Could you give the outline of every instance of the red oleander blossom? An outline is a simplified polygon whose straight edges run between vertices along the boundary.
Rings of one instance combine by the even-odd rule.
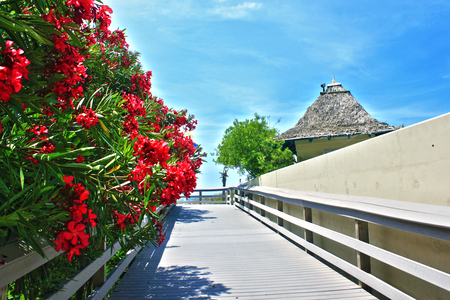
[[[83,105],[83,113],[79,114],[76,118],[77,123],[81,125],[84,129],[88,129],[92,126],[97,126],[95,125],[99,122],[96,113],[90,108],[88,111]]]
[[[151,81],[152,73],[153,72],[149,71],[142,75],[141,75],[137,73],[131,77],[132,86],[131,91],[133,92],[142,93],[145,97],[149,96],[151,97],[152,96],[150,91],[151,87]]]
[[[127,116],[124,121],[122,125],[123,131],[123,135],[127,135],[129,134],[132,141],[137,136],[139,135],[139,126],[138,122],[135,117],[131,116]]]
[[[57,196],[52,201],[54,204],[70,213],[70,218],[66,223],[65,228],[59,229],[56,238],[54,242],[56,251],[67,251],[67,257],[70,262],[72,259],[73,255],[81,255],[80,250],[86,248],[89,244],[89,236],[86,225],[93,227],[96,226],[95,220],[97,216],[92,209],[88,209],[87,204],[83,203],[89,197],[89,192],[80,184],[73,184],[74,176],[63,176],[63,179],[65,186],[61,188]]]
[[[127,224],[126,222],[127,218],[126,215],[116,212],[114,212],[113,215],[116,222],[116,226],[121,229],[123,229],[125,228]]]
[[[162,140],[151,140],[147,137],[140,135],[136,138],[138,138],[133,147],[134,151],[133,155],[138,157],[139,161],[140,159],[144,165],[148,165],[152,166],[158,163],[164,168],[167,168],[167,161],[171,158],[169,151],[168,143]]]
[[[128,94],[124,92],[123,93],[123,98],[125,101],[122,105],[125,110],[130,114],[128,115],[134,117],[136,116],[145,117],[147,114],[146,110],[144,106],[144,102],[139,96],[132,94]]]
[[[29,72],[26,66],[30,64],[30,62],[26,57],[21,55],[25,52],[20,49],[13,49],[13,42],[7,39],[6,43],[6,48],[0,52],[0,101],[8,102],[12,94],[19,92],[22,88],[22,79],[28,79]]]
[[[38,161],[38,160],[32,157],[26,157],[26,160],[30,160],[31,161],[33,165],[37,165]]]
[[[46,126],[42,125],[35,125],[34,123],[34,127],[33,127],[29,130],[35,134],[35,135],[40,136],[40,135],[48,133],[48,128],[47,130]]]
[[[40,153],[50,154],[55,150],[55,146],[50,142],[44,142],[44,143],[40,151]]]
[[[65,240],[69,241],[71,245],[76,245],[80,242],[82,246],[86,247],[89,243],[88,241],[89,237],[90,236],[84,232],[86,231],[84,231],[86,227],[84,224],[78,223],[76,221],[72,221],[68,223],[68,231],[65,231],[63,236]]]
[[[95,227],[97,223],[93,220],[97,218],[97,215],[93,213],[92,214],[92,209],[89,209],[88,211],[88,215],[84,221],[87,223],[88,223],[92,226],[90,227]]]

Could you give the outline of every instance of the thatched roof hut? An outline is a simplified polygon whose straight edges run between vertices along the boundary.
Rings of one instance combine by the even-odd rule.
[[[333,78],[333,83],[329,84],[325,92],[321,92],[319,97],[307,110],[303,117],[297,123],[294,127],[281,134],[277,138],[281,140],[326,137],[362,134],[372,134],[388,132],[395,130],[395,127],[391,126],[386,123],[378,121],[370,116],[366,111],[351,94],[350,91],[345,90],[340,83],[336,83]]]
[[[295,142],[304,139],[310,142],[314,139],[327,138],[329,140],[334,137],[349,137],[359,135],[367,135],[367,138],[389,132],[398,128],[372,118],[351,94],[350,91],[345,90],[340,83],[336,83],[333,75],[333,82],[327,85],[326,89],[307,110],[303,117],[299,120],[295,126],[278,136],[277,139],[286,141],[286,146],[293,149]]]

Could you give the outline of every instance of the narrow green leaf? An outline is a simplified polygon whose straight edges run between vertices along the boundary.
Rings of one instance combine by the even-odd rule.
[[[19,172],[20,176],[20,182],[22,190],[24,189],[24,180],[25,180],[23,171],[22,164],[20,161],[20,158],[19,160],[19,164],[20,172],[19,170],[20,174]]]
[[[140,215],[139,218],[138,222],[137,224],[141,227],[142,227],[142,223],[143,219],[146,214],[147,213],[145,209],[143,210],[142,210]]]
[[[124,158],[124,155],[115,147],[114,146],[108,138],[100,132],[98,132],[98,133],[105,142],[118,154],[123,158]]]
[[[9,194],[10,192],[10,191],[7,186],[1,178],[0,176],[0,186],[7,192],[4,194]]]
[[[107,161],[107,160],[115,157],[117,155],[114,153],[112,154],[111,154],[100,159],[89,164],[91,166],[95,166]]]
[[[13,112],[10,111],[9,107],[7,107],[1,103],[0,102],[0,106],[3,110],[14,122],[16,124],[23,130],[22,122],[20,122],[16,116],[15,116]]]
[[[77,36],[72,32],[74,31],[72,31],[65,26],[63,26],[65,32],[70,36],[71,40],[75,43],[77,47],[82,48],[83,48],[83,46],[81,42]]]
[[[46,45],[50,46],[54,46],[54,43],[45,38],[29,26],[25,24],[22,24],[23,28],[24,28],[26,33],[38,41]]]
[[[28,231],[34,231],[33,228],[35,228],[18,213],[18,215],[21,221],[21,223],[25,224],[27,228],[27,230],[26,230],[19,225],[17,228],[19,232],[20,235],[24,237],[25,240],[33,249],[35,251],[44,258],[46,258],[45,254],[43,251],[41,246],[35,241],[34,237],[30,235]]]
[[[19,32],[25,31],[25,28],[14,22],[5,18],[2,16],[0,16],[0,27],[2,27],[5,29],[6,29],[14,31]]]
[[[68,169],[69,169],[72,171],[88,171],[92,170],[92,167],[86,164],[70,163],[66,163],[68,164],[64,164],[58,165],[59,168]]]
[[[0,211],[2,211],[8,206],[12,204],[13,202],[21,197],[27,192],[34,187],[35,187],[35,183],[32,184],[26,187],[21,191],[13,196],[13,197],[8,200],[0,207]]]
[[[80,155],[91,150],[96,149],[96,147],[83,147],[85,148],[75,149],[76,150],[68,149],[63,149],[57,152],[52,153],[50,154],[46,154],[38,153],[33,155],[33,157],[38,158],[41,160],[44,160],[49,161],[53,159],[66,158],[77,157],[75,156]]]

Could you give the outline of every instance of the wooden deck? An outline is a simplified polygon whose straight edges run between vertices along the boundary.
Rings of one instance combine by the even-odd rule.
[[[167,219],[167,229],[166,242],[158,249],[144,248],[109,299],[377,299],[357,285],[309,255],[238,208],[228,205],[175,206]]]

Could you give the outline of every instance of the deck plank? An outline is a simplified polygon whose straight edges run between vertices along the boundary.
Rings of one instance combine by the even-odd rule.
[[[113,300],[126,299],[377,299],[357,285],[306,253],[256,220],[234,206],[224,205],[203,205],[199,206],[176,206],[168,217],[166,242],[158,249],[146,248],[136,259],[109,299]]]

